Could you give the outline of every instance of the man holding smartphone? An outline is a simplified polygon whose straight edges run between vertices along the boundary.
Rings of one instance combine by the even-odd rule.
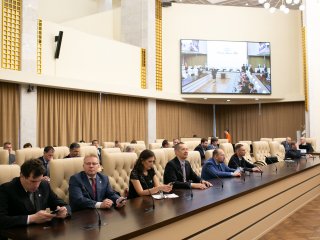
[[[98,172],[100,166],[98,157],[94,155],[89,155],[84,158],[83,167],[84,171],[82,171],[72,176],[69,181],[69,198],[71,207],[73,211],[89,208],[96,208],[107,209],[112,207],[113,205],[118,208],[124,206],[126,202],[124,197],[120,197],[111,187],[108,177]]]
[[[21,167],[21,172],[20,177],[16,177],[10,182],[5,183],[0,186],[0,229],[2,229],[26,225],[34,223],[42,223],[50,221],[54,218],[65,218],[71,214],[70,207],[52,191],[48,182],[43,180],[43,176],[45,169],[42,163],[39,159],[25,161]],[[57,211],[53,214],[45,211],[46,207]]]

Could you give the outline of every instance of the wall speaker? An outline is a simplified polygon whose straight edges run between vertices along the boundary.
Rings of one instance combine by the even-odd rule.
[[[55,56],[54,54],[55,59],[58,59],[60,54],[61,45],[63,36],[63,31],[59,31],[59,35],[57,36],[55,36],[55,42],[57,42],[56,50],[55,52]]]

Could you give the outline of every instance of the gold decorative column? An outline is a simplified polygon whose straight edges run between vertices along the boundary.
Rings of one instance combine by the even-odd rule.
[[[156,90],[162,91],[162,5],[161,0],[155,0],[156,2],[155,6],[156,8],[156,19],[155,23],[156,33]]]
[[[37,73],[40,74],[42,73],[42,20],[40,19],[38,19],[37,26]]]
[[[142,89],[146,89],[147,88],[146,79],[146,49],[142,48],[141,49],[141,87]]]
[[[22,25],[21,27],[22,5],[22,0],[2,0],[2,49],[1,64],[2,68],[14,70],[21,70],[21,33]]]

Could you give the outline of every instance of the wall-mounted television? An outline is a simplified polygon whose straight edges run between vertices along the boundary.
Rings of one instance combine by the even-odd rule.
[[[271,94],[271,57],[270,42],[264,42],[230,41],[203,40],[184,39],[180,41],[180,56],[181,60],[180,64],[181,80],[181,93],[186,94]]]

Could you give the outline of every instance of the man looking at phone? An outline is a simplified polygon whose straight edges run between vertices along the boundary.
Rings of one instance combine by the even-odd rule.
[[[52,191],[48,182],[43,180],[43,176],[45,169],[42,163],[39,159],[35,159],[24,162],[21,167],[20,177],[16,177],[10,182],[5,183],[0,186],[0,229],[10,228],[16,226],[21,226],[36,223],[42,223],[50,221],[54,218],[65,218],[71,214],[70,207]],[[45,209],[49,208],[57,211],[54,213],[48,213]]]
[[[72,176],[69,181],[69,198],[71,207],[73,211],[89,208],[96,208],[107,209],[112,207],[113,205],[119,208],[126,204],[125,198],[120,196],[111,188],[110,183],[108,177],[98,172],[100,165],[97,156],[93,155],[89,155],[84,158],[83,167],[84,171],[82,171]]]

